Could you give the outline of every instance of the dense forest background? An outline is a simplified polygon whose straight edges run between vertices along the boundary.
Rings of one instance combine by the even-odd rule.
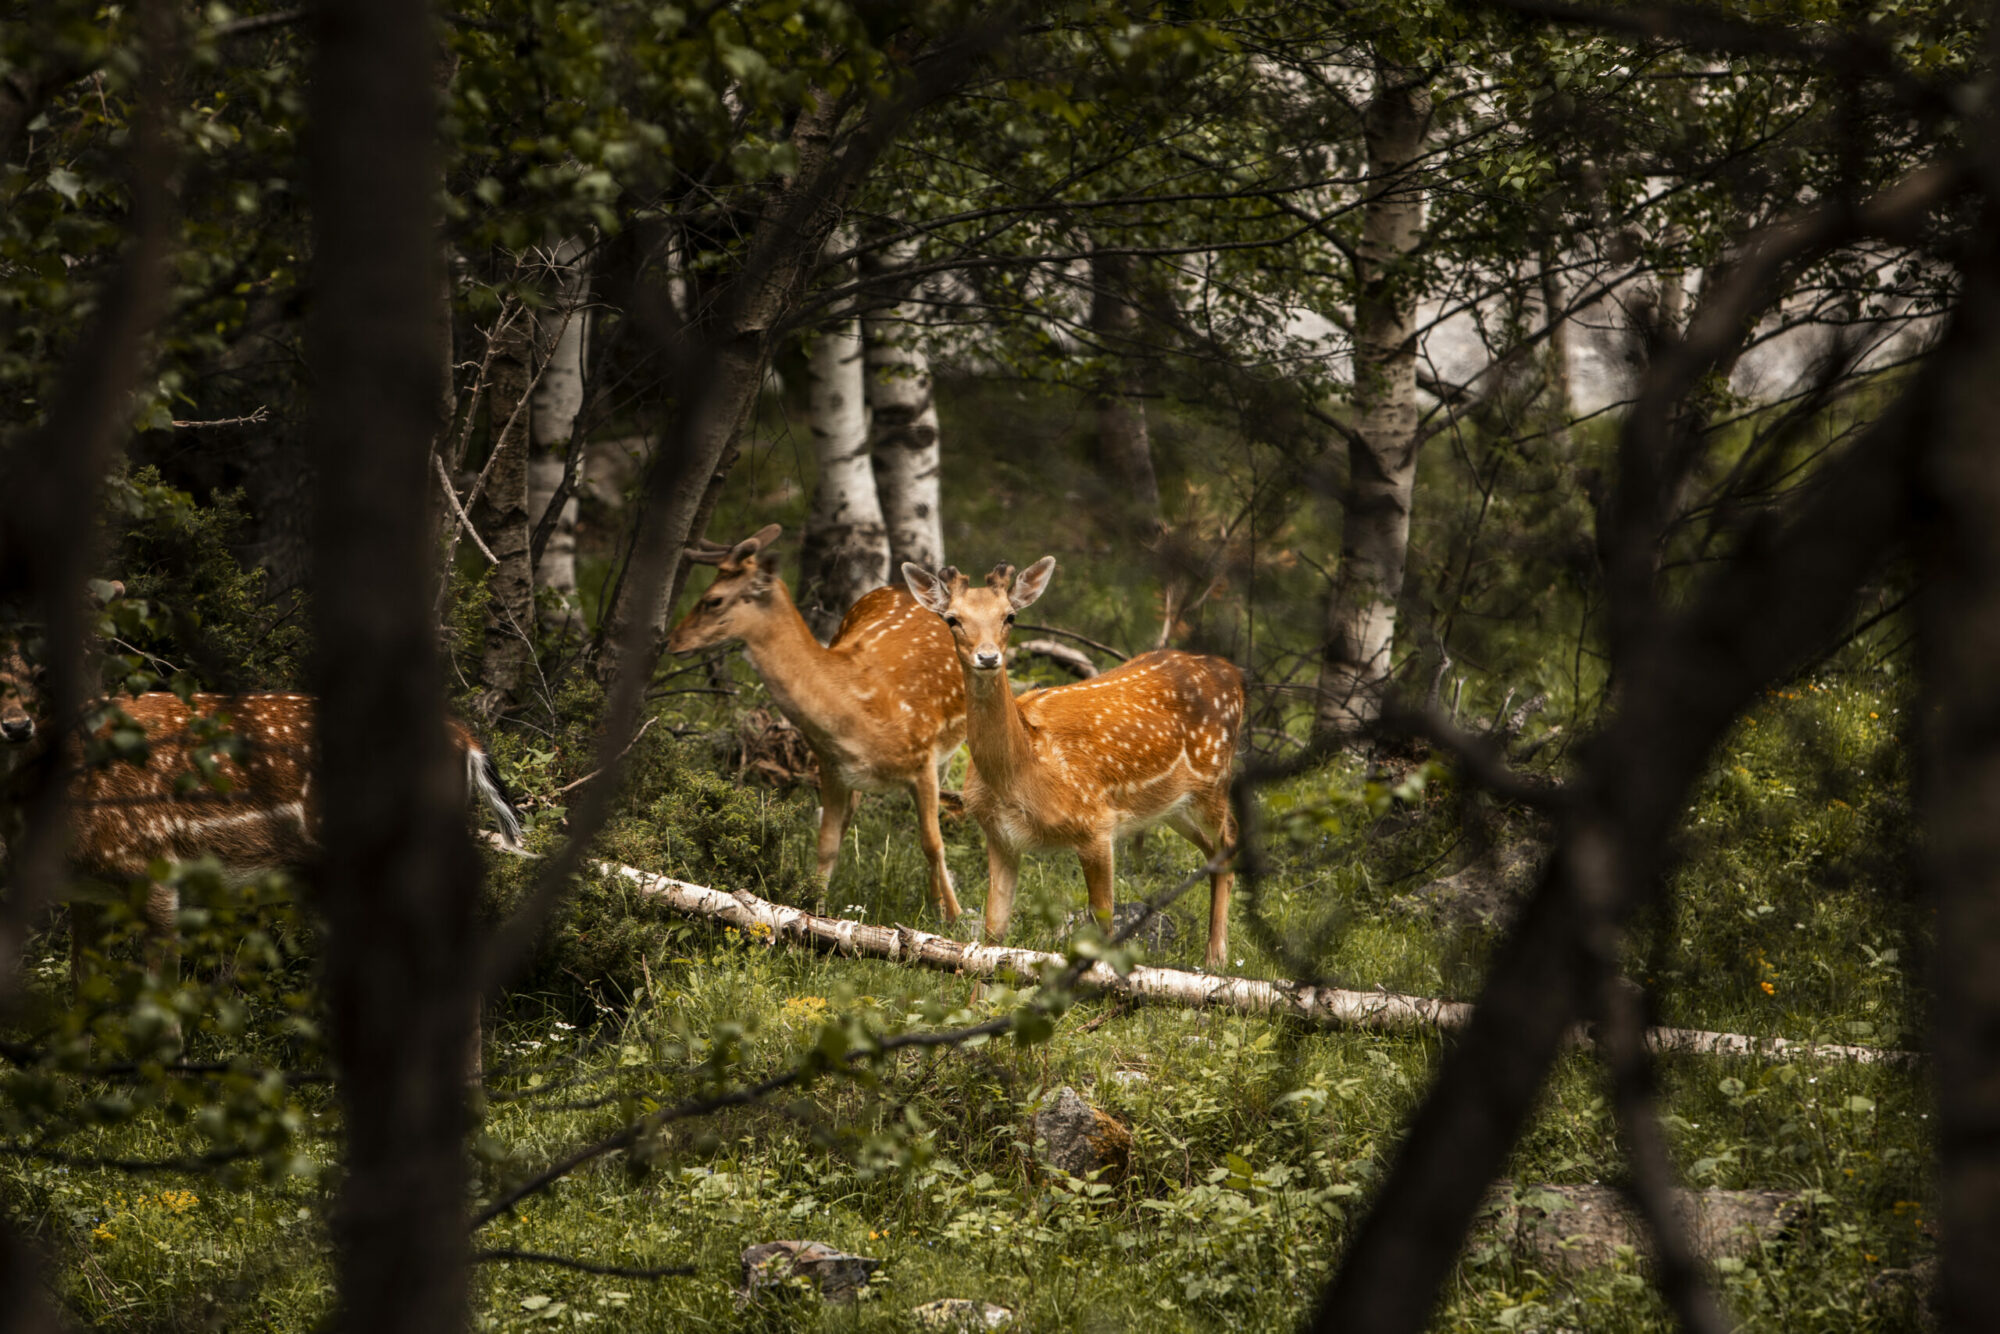
[[[0,9],[0,686],[37,738],[8,731],[0,809],[0,1328],[949,1327],[945,1298],[1004,1306],[1021,1328],[1993,1329],[2000,1318],[2000,747],[1991,684],[2000,668],[2000,164],[1987,11],[1948,3],[1574,6],[1527,0],[1318,4],[621,3],[332,1],[308,7],[43,2]],[[821,880],[824,775],[769,663],[720,646],[669,654],[668,631],[771,523],[784,535],[755,549],[820,641],[903,566],[1057,565],[1013,635],[1012,682],[1059,688],[1155,648],[1226,657],[1247,681],[1228,859],[1161,835],[1119,846],[1118,918],[1092,921],[1069,854],[1025,863],[1010,941],[1059,956],[995,979],[851,957],[669,912],[623,866],[830,917],[977,940],[988,867],[980,828],[947,812],[943,856],[970,914],[940,922],[909,802],[866,797]],[[225,799],[260,739],[225,719],[179,773],[134,716],[149,693],[299,693],[311,703],[310,855],[253,867],[218,852],[102,875],[93,775],[154,774],[159,803]],[[1146,961],[1201,986],[1197,882],[1226,863],[1238,876],[1226,973],[1284,989],[1456,1001],[1405,1027],[1117,999],[1101,981]],[[745,1247],[810,1238],[877,1262],[854,1304],[760,1292]],[[525,857],[481,839],[451,718],[476,727],[525,821]],[[1096,1166],[1052,1164],[1041,1120],[1069,1091],[1115,1131]],[[178,895],[176,964],[147,927],[164,887]]]

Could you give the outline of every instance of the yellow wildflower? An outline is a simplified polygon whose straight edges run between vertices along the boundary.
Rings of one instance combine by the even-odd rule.
[[[1770,981],[1764,981],[1759,984],[1762,991],[1768,995],[1775,995],[1775,987]]]

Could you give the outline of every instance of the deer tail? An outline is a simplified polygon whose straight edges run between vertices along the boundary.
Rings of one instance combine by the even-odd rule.
[[[512,799],[491,756],[475,742],[466,745],[467,782],[496,818],[505,845],[516,850],[522,848],[523,829]]]

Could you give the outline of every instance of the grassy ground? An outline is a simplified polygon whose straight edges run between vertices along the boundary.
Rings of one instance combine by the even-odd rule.
[[[675,1125],[634,1152],[601,1159],[482,1231],[477,1242],[631,1266],[694,1264],[694,1277],[636,1281],[519,1263],[480,1265],[476,1277],[481,1327],[909,1329],[914,1305],[945,1296],[1013,1306],[1032,1330],[1280,1328],[1301,1317],[1381,1175],[1440,1052],[1433,1037],[1309,1031],[1270,1021],[1084,1001],[1063,1014],[1047,1041],[902,1055],[855,1079],[827,1077],[767,1105]],[[1667,1023],[1902,1047],[1920,1043],[1926,910],[1910,889],[1901,683],[1858,653],[1827,674],[1774,691],[1730,737],[1688,811],[1671,915],[1644,924],[1631,955]],[[719,927],[665,919],[624,887],[587,885],[558,927],[534,981],[509,1000],[488,1048],[491,1071],[475,1149],[482,1196],[651,1109],[790,1067],[806,1050],[981,1016],[1012,1004],[1007,992],[879,963],[774,951]],[[1908,1307],[1871,1279],[1930,1253],[1927,1106],[1921,1069],[1676,1057],[1660,1071],[1674,1158],[1690,1185],[1803,1191],[1810,1208],[1788,1235],[1718,1273],[1729,1305],[1748,1330],[1904,1328]],[[331,1302],[323,1220],[339,1132],[324,1091],[309,1085],[281,1099],[293,1120],[274,1174],[122,1173],[23,1157],[0,1162],[0,1194],[40,1231],[63,1301],[77,1317],[110,1329],[311,1329]],[[1311,950],[1321,974],[1348,985],[1471,999],[1491,935],[1410,910],[1402,897],[1464,860],[1473,840],[1448,776],[1397,802],[1354,763],[1268,791],[1274,871],[1262,895],[1238,901],[1231,971],[1282,976],[1246,914]],[[812,794],[746,784],[726,762],[734,719],[764,697],[739,658],[729,663],[738,696],[666,696],[604,850],[608,856],[712,884],[812,903]],[[971,567],[1055,551],[1065,566],[1039,616],[1120,644],[1150,637],[1156,587],[1087,526],[1048,523],[1067,418],[981,402],[989,436],[951,460],[955,556]],[[1670,1326],[1634,1258],[1582,1275],[1555,1272],[1483,1235],[1466,1249],[1437,1323],[1446,1330],[1652,1330]],[[1563,1060],[1509,1173],[1519,1183],[1616,1182],[1621,1161],[1599,1071],[1581,1054]],[[906,800],[866,799],[823,899],[829,910],[880,922],[924,922],[925,871]],[[884,1261],[861,1304],[739,1306],[737,1256],[750,1243],[808,1237]],[[1033,1169],[1028,1122],[1042,1094],[1066,1083],[1132,1127],[1131,1169],[1120,1181],[1074,1181]],[[72,1133],[66,1153],[152,1159],[208,1145],[198,1112],[162,1105]],[[1084,895],[1074,858],[1047,855],[1023,865],[1013,941],[1060,949]],[[746,462],[714,531],[725,538],[796,509],[784,444]],[[504,735],[497,751],[526,791],[547,795],[582,770],[585,730]],[[1197,864],[1192,847],[1164,832],[1120,861],[1119,900],[1161,892]],[[1255,616],[1213,614],[1203,633],[1276,647],[1302,604],[1275,592]],[[979,833],[963,822],[945,830],[971,937],[985,886]],[[1202,952],[1207,891],[1198,888],[1172,909],[1180,933],[1155,959],[1192,967]],[[60,995],[63,940],[44,937],[36,987]],[[1488,810],[1484,833],[1503,844],[1534,835],[1522,816]],[[196,1040],[268,1061],[277,1049],[219,1033]],[[1494,708],[1505,681],[1470,681],[1465,708]],[[1280,562],[1256,576],[1281,591],[1310,573]],[[1574,693],[1549,715],[1567,720],[1595,684],[1571,671]],[[501,898],[519,888],[520,863],[495,860]],[[560,808],[540,807],[533,837],[555,838]],[[1270,540],[1308,543],[1311,524],[1297,517]]]

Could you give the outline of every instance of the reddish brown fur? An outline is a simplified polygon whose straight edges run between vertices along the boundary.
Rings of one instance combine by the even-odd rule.
[[[87,766],[73,752],[69,807],[71,864],[83,875],[116,881],[145,875],[153,861],[213,856],[232,874],[243,875],[303,863],[317,850],[318,816],[312,792],[315,726],[313,697],[285,693],[195,694],[188,703],[171,693],[155,692],[107,701],[95,737],[106,741],[127,719],[146,735],[144,762],[113,761]],[[36,703],[31,677],[17,654],[0,661],[0,693],[30,711]],[[172,935],[179,906],[177,891],[155,884],[145,910],[150,925],[162,938]],[[80,968],[84,943],[95,938],[95,905],[74,903],[73,968]],[[455,749],[473,763],[483,762],[484,752],[469,729],[454,720],[448,723]],[[519,827],[495,805],[511,842]],[[481,794],[504,806],[504,794]]]
[[[669,649],[680,654],[740,639],[781,712],[804,734],[819,761],[822,810],[817,869],[823,883],[834,867],[856,793],[907,789],[917,805],[922,845],[931,869],[930,895],[948,922],[960,912],[945,860],[938,822],[938,766],[965,736],[965,700],[948,633],[902,589],[886,587],[868,592],[849,610],[830,646],[819,645],[793,603],[784,580],[759,566],[758,552],[779,536],[776,524],[730,549],[712,545],[690,550],[690,559],[719,566],[717,578],[667,640]]]
[[[1224,659],[1170,650],[1148,653],[1088,681],[1014,696],[1007,680],[1003,654],[1015,611],[1039,598],[1055,565],[1046,557],[1015,580],[1012,565],[997,566],[984,588],[973,588],[963,574],[948,568],[937,577],[911,564],[902,568],[912,592],[949,627],[968,696],[967,739],[973,765],[964,800],[986,834],[990,869],[984,935],[996,943],[1005,936],[1022,851],[1066,847],[1080,856],[1093,912],[1108,923],[1113,905],[1114,839],[1125,831],[1163,820],[1211,857],[1234,841],[1228,786],[1245,708],[1241,673]],[[1208,967],[1221,967],[1227,950],[1227,909],[1233,874],[1221,869],[1212,873]]]

